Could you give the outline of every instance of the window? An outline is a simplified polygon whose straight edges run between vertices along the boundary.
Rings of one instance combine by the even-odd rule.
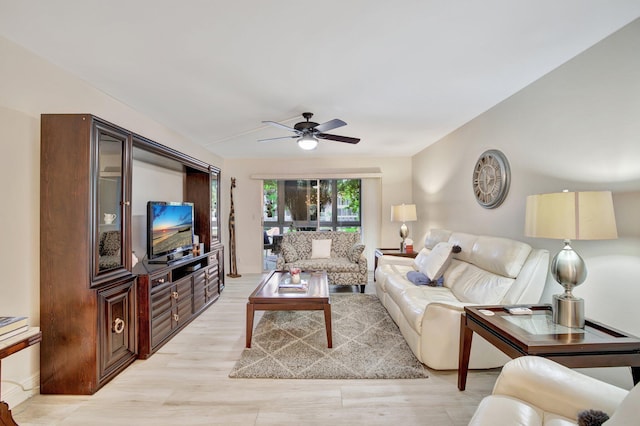
[[[297,180],[263,180],[264,205],[263,218],[265,230],[277,227],[281,233],[291,230],[334,230],[359,231],[361,226],[361,179],[344,179],[314,180],[301,179]]]

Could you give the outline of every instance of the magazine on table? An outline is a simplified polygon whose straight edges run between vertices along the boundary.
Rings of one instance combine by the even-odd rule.
[[[291,277],[287,276],[280,281],[278,287],[279,291],[294,291],[303,292],[307,291],[308,287],[308,280],[302,279],[296,283],[292,282]]]
[[[4,316],[0,318],[0,340],[4,340],[26,331],[28,330],[28,317],[8,317]]]

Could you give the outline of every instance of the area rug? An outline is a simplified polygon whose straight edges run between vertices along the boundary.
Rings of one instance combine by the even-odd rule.
[[[428,377],[427,370],[414,356],[397,327],[375,295],[363,294],[331,294],[333,338],[333,349],[327,348],[323,311],[266,311],[253,332],[252,348],[244,350],[240,359],[229,374],[230,378],[333,379],[403,379]]]

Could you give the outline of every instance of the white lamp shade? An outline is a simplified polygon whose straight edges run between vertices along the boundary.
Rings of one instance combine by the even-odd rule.
[[[594,192],[565,192],[533,195],[527,196],[526,205],[525,235],[531,237],[556,239],[583,240],[616,239],[617,235],[616,225],[611,192],[607,191]]]
[[[391,222],[403,222],[416,221],[417,219],[416,208],[415,204],[404,204],[392,206],[391,211]]]

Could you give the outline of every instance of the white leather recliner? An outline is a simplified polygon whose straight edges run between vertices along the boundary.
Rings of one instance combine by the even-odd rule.
[[[469,425],[474,426],[484,425],[499,426],[530,425],[563,426],[577,424],[578,413],[587,410],[597,410],[606,413],[610,418],[602,426],[625,426],[640,425],[640,387],[638,386],[629,391],[577,372],[545,358],[529,356],[514,359],[505,364],[496,382],[492,394],[482,400]]]

